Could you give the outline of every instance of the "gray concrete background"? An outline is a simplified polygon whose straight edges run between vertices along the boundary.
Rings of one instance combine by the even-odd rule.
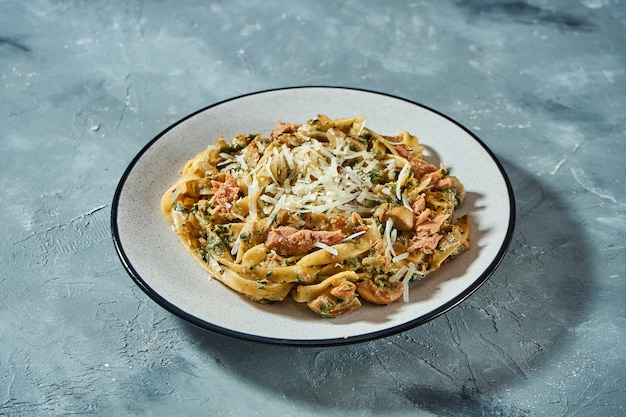
[[[625,223],[626,5],[621,0],[437,1],[117,1],[0,0],[0,213],[2,236],[0,243],[0,416],[120,415],[309,416],[621,416],[625,412]],[[251,343],[200,331],[172,316],[148,298],[128,277],[114,251],[109,224],[112,196],[122,173],[137,152],[160,131],[195,110],[224,99],[259,90],[296,85],[331,85],[363,88],[393,94],[433,107],[468,127],[492,149],[510,175],[517,202],[517,228],[509,252],[496,273],[476,294],[453,310],[421,327],[381,340],[334,348],[294,348]]]

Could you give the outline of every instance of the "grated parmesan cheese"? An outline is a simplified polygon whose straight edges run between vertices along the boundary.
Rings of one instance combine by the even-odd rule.
[[[389,280],[393,282],[393,281],[397,281],[401,279],[405,274],[407,272],[408,268],[406,265],[403,265],[395,274],[391,276]]]
[[[248,200],[249,215],[253,221],[258,219],[257,204],[256,199],[258,198],[259,190],[259,185],[256,176],[254,176],[252,182],[249,187],[248,192],[249,197]]]
[[[402,280],[404,288],[403,297],[403,301],[408,303],[409,299],[409,287],[410,281],[416,270],[415,264],[411,262],[408,267],[403,279]]]
[[[285,144],[283,143],[281,147],[281,151],[282,155],[285,159],[289,168],[293,170],[295,166],[294,163],[291,152],[289,150]]]
[[[393,223],[392,219],[387,219],[383,236],[384,236],[384,242],[387,249],[392,255],[394,257],[396,256],[395,251],[393,247],[393,244],[391,231],[393,228]]]
[[[335,248],[319,241],[314,243],[314,246],[319,248],[325,250],[334,256],[337,256],[338,254],[338,250]]]
[[[392,262],[398,262],[408,258],[410,254],[408,253],[410,252],[404,252],[404,253],[397,255],[393,258],[392,257]]]
[[[406,163],[400,172],[398,176],[396,190],[396,196],[397,200],[402,200],[402,187],[404,183],[409,176],[410,172],[410,164]]]
[[[235,241],[231,250],[231,255],[235,256],[238,252],[241,244],[242,238],[241,240],[242,235],[244,235],[249,232],[250,228],[250,226],[247,222],[242,228]]]
[[[366,122],[366,118],[361,124],[360,128],[357,134],[357,136],[361,136],[362,133],[365,127]]]
[[[343,242],[346,242],[354,239],[355,238],[360,236],[366,233],[366,231],[360,231],[348,236],[343,239]]]

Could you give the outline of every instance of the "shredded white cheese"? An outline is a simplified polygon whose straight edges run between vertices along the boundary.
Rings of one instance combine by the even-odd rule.
[[[391,231],[393,228],[393,222],[391,219],[387,219],[383,236],[384,236],[384,242],[387,249],[392,255],[394,257],[396,256],[395,251],[393,247],[393,243],[391,235]]]
[[[405,275],[403,279],[402,280],[404,288],[403,297],[403,301],[408,303],[409,299],[409,287],[410,281],[416,270],[415,264],[411,262],[408,267]]]
[[[343,242],[346,242],[352,240],[357,237],[362,235],[366,233],[366,231],[360,231],[348,236],[343,239]],[[408,253],[407,254],[408,256]]]
[[[281,147],[281,151],[282,155],[285,159],[289,168],[290,169],[294,169],[295,166],[294,163],[291,152],[289,150],[286,145],[286,144],[283,143]]]
[[[249,215],[252,220],[258,220],[257,205],[257,199],[259,191],[259,185],[255,175],[249,187],[248,192],[249,197],[248,199],[248,203]]]
[[[400,172],[398,176],[396,188],[396,196],[397,200],[402,200],[402,187],[404,183],[409,176],[410,172],[410,164],[406,163]]]
[[[282,194],[279,200],[276,202],[268,216],[268,220],[266,223],[264,227],[264,231],[267,230],[275,218],[280,210],[285,208],[286,206],[286,194]]]
[[[405,193],[404,195],[403,193],[402,198],[402,202],[405,207],[412,210],[412,208],[408,199]]]
[[[366,118],[361,124],[360,128],[357,134],[357,136],[361,136],[362,133],[365,127],[366,122]]]
[[[248,170],[248,166],[247,164],[242,156],[238,155],[235,159],[239,164],[242,170],[246,171]]]
[[[390,281],[396,281],[400,280],[404,276],[408,269],[409,268],[405,265],[403,265],[395,274],[390,277]]]
[[[268,150],[255,168],[252,183],[248,178],[250,199],[249,208],[252,217],[257,218],[259,208],[254,203],[255,197],[266,203],[276,207],[281,195],[286,195],[280,207],[293,212],[304,213],[308,212],[319,213],[340,212],[351,213],[357,210],[365,212],[369,209],[363,207],[369,201],[374,202],[369,206],[375,206],[381,199],[380,192],[373,192],[370,174],[376,170],[395,169],[395,159],[391,156],[383,160],[378,159],[373,152],[351,149],[350,141],[344,138],[338,138],[335,148],[330,148],[317,141],[312,141],[306,136],[307,132],[301,128],[296,136],[301,139],[308,139],[290,149],[285,143]],[[405,167],[400,173],[400,186],[395,196],[388,187],[383,187],[381,191],[387,197],[401,199],[401,185],[406,179],[409,169]],[[245,164],[243,158],[234,159],[232,155],[224,154],[223,156],[229,168]],[[281,167],[288,170],[287,175],[281,173],[280,178],[276,175]],[[267,178],[262,187],[261,176]]]
[[[266,194],[264,194],[260,196],[260,198],[261,200],[275,205],[276,204],[278,203],[278,200]]]
[[[408,258],[410,254],[408,252],[404,252],[404,253],[397,255],[393,258],[392,257],[392,262],[398,262]]]
[[[319,241],[314,243],[314,246],[327,251],[328,252],[333,255],[336,256],[338,255],[338,250],[335,248]]]
[[[231,249],[231,255],[235,256],[238,252],[242,241],[241,237],[247,233],[249,232],[250,226],[247,222],[242,228],[235,241]]]

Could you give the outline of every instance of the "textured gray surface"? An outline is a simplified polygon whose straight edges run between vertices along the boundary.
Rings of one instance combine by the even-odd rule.
[[[619,416],[625,414],[625,224],[626,4],[621,0],[443,1],[272,1],[255,6],[250,1],[0,1],[0,162],[2,238],[0,245],[0,415],[32,416],[87,415],[375,416],[382,415],[453,416]],[[179,118],[216,101],[260,89],[313,84],[359,87],[394,94],[436,108],[470,128],[494,151],[511,177],[517,201],[517,229],[508,254],[492,278],[465,303],[422,327],[381,340],[336,348],[289,348],[244,342],[200,331],[165,312],[132,283],[115,254],[109,228],[110,205],[117,182],[131,159],[155,135]]]

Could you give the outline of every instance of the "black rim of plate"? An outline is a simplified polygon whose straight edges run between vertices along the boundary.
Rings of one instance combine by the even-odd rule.
[[[515,224],[515,203],[513,191],[510,181],[503,167],[491,150],[486,146],[484,142],[464,126],[437,110],[408,99],[377,91],[350,87],[326,86],[295,86],[291,87],[268,89],[244,94],[214,103],[188,115],[168,127],[146,144],[132,160],[122,175],[114,194],[111,212],[112,239],[117,253],[126,271],[138,287],[161,307],[178,317],[197,327],[224,335],[244,340],[269,344],[318,347],[353,344],[386,337],[403,332],[428,322],[452,309],[473,294],[495,271],[505,256],[513,236]],[[268,93],[295,89],[314,89],[347,90],[382,96],[406,102],[436,114],[459,127],[472,137],[490,157],[496,165],[506,185],[509,199],[510,216],[505,237],[497,254],[488,266],[473,282],[469,287],[448,302],[423,315],[399,325],[381,330],[345,338],[321,339],[282,339],[248,334],[226,328],[206,321],[190,314],[170,302],[149,286],[134,267],[131,260],[124,250],[117,224],[119,200],[126,181],[137,163],[151,146],[176,126],[204,111],[228,102],[251,96]]]

